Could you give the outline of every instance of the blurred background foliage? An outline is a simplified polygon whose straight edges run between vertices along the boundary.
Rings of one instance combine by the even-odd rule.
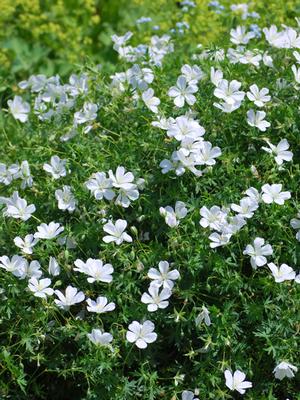
[[[147,42],[148,38],[154,34],[160,34],[167,33],[175,24],[181,11],[180,2],[173,0],[14,0],[1,0],[0,25],[0,92],[5,90],[14,82],[27,78],[30,74],[43,73],[47,75],[52,75],[58,73],[63,77],[67,76],[71,71],[78,69],[78,65],[88,62],[97,64],[105,62],[106,67],[113,69],[116,57],[112,49],[110,36],[114,33],[122,34],[136,26],[136,20],[142,16],[151,17],[152,23],[138,27],[139,34],[134,39],[137,43]],[[195,39],[194,45],[198,43],[206,44],[213,43],[218,38],[222,37],[221,32],[227,32],[227,27],[234,16],[228,13],[217,14],[209,5],[209,0],[195,0],[197,8],[188,13],[182,13],[182,20],[189,23],[190,29],[189,41],[192,34]],[[300,13],[300,2],[296,0],[251,0],[250,7],[261,15],[260,24],[283,23],[289,24]],[[227,8],[238,1],[223,0],[219,2]],[[158,30],[154,31],[152,26],[158,26]]]

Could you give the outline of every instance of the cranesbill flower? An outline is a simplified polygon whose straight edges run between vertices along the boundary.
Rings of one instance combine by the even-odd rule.
[[[65,167],[66,163],[67,160],[63,159],[61,159],[56,155],[55,155],[51,157],[50,164],[45,163],[42,168],[47,172],[51,174],[54,179],[58,179],[62,177],[66,176],[67,172]]]
[[[297,373],[298,369],[298,368],[290,363],[283,361],[277,365],[273,371],[275,378],[281,380],[285,378],[285,377],[290,378],[292,378],[296,375],[293,373]]]
[[[158,106],[160,103],[160,99],[154,96],[154,90],[151,88],[148,89],[142,93],[142,99],[147,107],[154,113],[158,113]]]
[[[216,164],[216,162],[215,158],[219,157],[222,153],[221,154],[221,149],[218,147],[212,147],[211,143],[207,141],[203,141],[199,150],[199,152],[196,156],[197,163],[199,163],[199,165],[205,165],[212,166]]]
[[[59,209],[64,211],[66,210],[70,212],[70,213],[74,211],[76,207],[76,200],[72,192],[72,190],[70,186],[64,185],[62,190],[60,189],[56,190],[55,192],[55,196],[58,201],[58,207]]]
[[[113,340],[113,336],[109,333],[105,332],[103,332],[99,329],[92,329],[92,332],[88,334],[87,335],[90,341],[96,345],[107,346]]]
[[[60,273],[60,267],[55,257],[50,257],[49,261],[48,270],[49,274],[53,276],[58,276]]]
[[[247,122],[250,126],[255,127],[256,127],[261,131],[266,131],[267,128],[271,125],[268,121],[264,120],[266,113],[263,111],[258,111],[256,112],[252,109],[250,109],[247,113]]]
[[[187,64],[186,64],[182,66],[181,71],[181,72],[186,79],[187,83],[195,85],[197,85],[198,81],[202,79],[205,75],[203,71],[197,65],[191,66]]]
[[[82,124],[86,122],[90,122],[96,119],[97,117],[98,106],[96,104],[88,102],[85,102],[82,109],[74,114],[74,120],[75,124]]]
[[[202,306],[202,310],[198,315],[195,320],[197,326],[199,326],[202,322],[203,320],[207,327],[211,325],[211,321],[209,315],[210,313],[208,309],[204,306]]]
[[[219,230],[221,229],[221,225],[225,223],[226,221],[227,213],[226,213],[217,206],[212,206],[209,210],[207,207],[203,206],[200,210],[201,219],[199,223],[203,228],[207,228],[208,227],[212,229]]]
[[[250,41],[249,40],[255,37],[255,33],[251,31],[247,32],[246,31],[246,27],[244,26],[237,26],[236,29],[231,29],[230,33],[231,39],[230,37],[231,42],[237,45],[242,44],[246,44]]]
[[[293,218],[290,222],[290,224],[292,227],[294,229],[298,231],[296,235],[296,238],[299,242],[300,240],[300,213],[297,213],[297,218]]]
[[[225,370],[224,374],[225,376],[226,381],[226,385],[229,389],[233,391],[235,390],[239,392],[240,394],[244,394],[246,390],[247,389],[252,387],[252,383],[249,381],[245,381],[246,376],[245,373],[241,372],[242,371],[236,370],[233,375],[230,370]]]
[[[34,238],[34,236],[33,234],[29,234],[25,236],[24,239],[18,236],[14,238],[14,241],[15,245],[21,249],[23,253],[27,254],[31,254],[33,253],[33,249],[32,248],[37,244],[38,240],[39,239]]]
[[[18,120],[23,123],[27,121],[28,119],[28,115],[30,111],[30,107],[29,103],[25,102],[20,96],[15,96],[12,100],[8,100],[7,104],[8,104],[11,113],[16,120]]]
[[[288,151],[289,147],[290,147],[288,142],[286,139],[282,139],[277,145],[277,146],[274,145],[268,141],[267,142],[269,146],[270,147],[264,147],[263,145],[262,149],[270,154],[274,155],[275,160],[278,165],[282,165],[284,161],[291,161],[293,157],[293,153],[290,151]]]
[[[180,275],[178,269],[170,270],[168,261],[160,261],[158,265],[159,269],[154,268],[150,268],[148,272],[148,277],[152,280],[151,285],[153,285],[159,287],[163,286],[163,288],[169,288],[171,291],[174,285],[174,281],[178,279]]]
[[[255,269],[264,265],[267,263],[267,258],[264,256],[268,256],[273,254],[273,250],[271,245],[268,245],[270,244],[265,245],[265,240],[262,238],[258,237],[254,239],[253,245],[248,244],[243,252],[244,255],[248,255],[250,256],[250,260],[251,266]]]
[[[137,186],[134,182],[134,176],[132,172],[127,172],[123,166],[118,166],[115,175],[110,169],[108,174],[114,188],[119,189],[119,193],[115,201],[117,205],[118,204],[126,208],[129,207],[131,201],[137,200],[139,196],[139,192]]]
[[[115,303],[111,302],[112,303],[108,303],[108,299],[105,297],[100,296],[98,297],[97,297],[96,301],[94,301],[89,298],[86,301],[88,305],[86,309],[90,312],[98,313],[98,314],[107,312],[112,311],[115,309]]]
[[[40,263],[38,261],[34,260],[29,263],[28,264],[27,259],[14,274],[20,279],[30,278],[34,277],[34,278],[38,279],[42,276],[42,272]]]
[[[112,274],[114,270],[111,264],[103,264],[102,260],[89,258],[85,264],[81,259],[77,259],[74,263],[77,268],[74,268],[74,270],[85,274],[89,276],[88,281],[90,283],[101,281],[102,282],[108,283],[112,282],[113,278],[112,279]]]
[[[79,303],[83,301],[85,297],[84,293],[80,291],[76,288],[69,285],[66,289],[64,294],[59,290],[55,290],[55,294],[59,298],[54,300],[60,309],[61,308],[65,310],[69,310],[70,306]]]
[[[219,81],[218,85],[215,89],[214,92],[214,96],[225,101],[228,104],[232,106],[236,104],[240,104],[244,98],[245,94],[245,92],[239,90],[241,86],[241,82],[234,80],[229,82],[228,80],[224,79],[223,79]]]
[[[170,137],[174,137],[176,140],[181,141],[187,138],[194,139],[199,138],[205,134],[205,129],[195,120],[184,115],[176,118],[174,123],[170,124],[167,130],[167,135]]]
[[[22,179],[21,185],[21,189],[25,189],[27,187],[32,187],[33,181],[33,179],[31,175],[29,164],[25,159],[21,164],[17,171],[15,173],[14,177],[15,179],[18,178]],[[9,167],[12,168],[12,167],[13,166]]]
[[[103,237],[103,241],[106,243],[114,242],[118,245],[120,245],[124,241],[128,242],[132,242],[132,237],[125,232],[125,230],[127,226],[127,222],[126,220],[118,219],[114,224],[111,220],[103,226],[103,230],[107,233],[110,235],[108,235]]]
[[[153,312],[158,310],[159,308],[162,309],[168,307],[169,303],[167,300],[172,294],[171,290],[168,288],[163,288],[159,294],[159,287],[154,285],[150,285],[148,289],[149,294],[147,293],[143,293],[141,300],[143,303],[148,304],[147,308],[149,312]]]
[[[35,297],[38,297],[46,299],[48,295],[49,296],[53,295],[54,291],[53,289],[49,287],[51,284],[51,279],[47,278],[38,280],[34,277],[32,277],[29,281],[29,282],[28,286],[31,292],[33,292]]]
[[[209,237],[210,241],[211,239],[210,247],[213,248],[214,248],[228,244],[232,235],[231,233],[221,233],[213,232]]]
[[[34,235],[35,238],[44,239],[52,239],[58,236],[60,233],[64,231],[64,227],[60,226],[60,224],[52,221],[49,224],[43,223],[37,227],[37,231]]]
[[[11,259],[5,255],[0,257],[0,268],[2,268],[8,272],[10,272],[17,276],[19,271],[23,266],[23,265],[27,263],[26,259],[20,256],[16,255],[14,255]]]
[[[294,80],[295,78],[296,83],[300,84],[300,66],[298,69],[294,64],[292,67],[292,71],[294,75]]]
[[[196,98],[193,94],[197,92],[198,91],[198,87],[194,84],[189,84],[187,81],[185,76],[179,76],[177,80],[176,86],[171,87],[168,92],[169,96],[174,98],[174,104],[178,107],[180,108],[184,106],[184,105],[186,101],[188,105],[192,105],[196,102]]]
[[[262,195],[262,199],[265,203],[270,204],[274,202],[275,203],[279,205],[283,205],[285,201],[291,198],[291,193],[287,191],[286,192],[282,192],[282,184],[275,184],[269,185],[271,184],[266,184],[262,186],[262,190],[263,194]]]
[[[198,400],[200,399],[196,398],[193,392],[186,390],[182,392],[182,400]]]
[[[252,218],[254,214],[254,210],[255,212],[259,206],[257,202],[251,198],[249,197],[245,197],[240,200],[240,204],[239,205],[235,204],[231,204],[231,209],[236,212],[238,213],[238,215],[244,218]]]
[[[3,183],[4,185],[8,185],[12,182],[15,177],[15,174],[18,172],[19,168],[17,164],[13,164],[10,166],[9,167],[2,163],[0,163],[0,183]]]
[[[222,79],[223,81],[223,72],[220,70],[215,70],[214,67],[211,67],[210,74],[210,79],[213,84],[217,87],[219,83]]]
[[[10,198],[1,198],[0,200],[0,204],[5,202],[6,206],[6,209],[4,209],[3,215],[26,221],[30,218],[31,218],[32,214],[35,212],[36,208],[34,204],[27,205],[27,201],[24,199],[20,198],[18,193],[16,190]]]
[[[265,88],[262,88],[260,91],[256,84],[254,84],[250,86],[250,91],[247,92],[247,96],[250,101],[254,102],[254,104],[258,107],[263,107],[267,101],[268,102],[269,102],[271,98],[268,94],[269,93],[269,89]]]
[[[180,219],[183,219],[187,214],[187,209],[184,202],[178,201],[177,201],[175,205],[175,211],[172,206],[160,207],[160,210],[159,208],[160,213],[165,219],[166,224],[171,227],[175,227],[179,225]]]
[[[296,274],[294,270],[291,267],[286,264],[281,264],[280,268],[273,263],[269,263],[268,266],[271,271],[274,278],[275,278],[275,282],[279,283],[283,282],[287,280],[291,280],[295,279]]]
[[[138,348],[142,349],[146,348],[148,344],[152,343],[157,340],[157,335],[154,331],[155,327],[154,323],[148,320],[147,319],[144,323],[140,324],[139,322],[135,321],[134,321],[129,325],[128,330],[126,334],[126,339],[131,343],[135,343],[135,344]]]
[[[94,196],[96,200],[101,200],[104,198],[108,200],[111,200],[115,197],[115,193],[112,189],[112,180],[107,178],[105,172],[98,172],[93,174],[92,174],[91,178],[86,182],[85,181],[85,186],[89,189]]]

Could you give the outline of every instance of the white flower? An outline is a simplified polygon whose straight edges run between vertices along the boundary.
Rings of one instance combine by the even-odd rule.
[[[295,58],[297,63],[300,64],[300,53],[297,51],[295,51],[294,50],[293,55]]]
[[[268,121],[264,120],[266,113],[263,111],[258,111],[256,112],[252,109],[250,109],[247,113],[247,122],[250,126],[255,127],[256,127],[261,131],[266,131],[267,128],[271,125]]]
[[[94,301],[89,298],[86,301],[88,305],[86,309],[90,312],[98,313],[98,314],[107,312],[112,311],[115,309],[115,303],[111,302],[112,303],[108,303],[108,299],[106,297],[102,297],[101,296],[97,297],[96,301]]]
[[[251,388],[253,384],[249,381],[245,381],[246,375],[242,372],[238,370],[236,370],[233,375],[229,370],[225,370],[224,374],[225,376],[226,381],[226,385],[229,389],[234,391],[235,390],[239,392],[240,394],[244,394],[245,393],[245,389]]]
[[[169,288],[171,291],[174,285],[174,281],[178,279],[180,275],[177,269],[171,270],[169,268],[169,263],[166,261],[160,261],[158,265],[159,269],[160,270],[158,270],[154,268],[150,268],[148,272],[148,277],[152,280],[151,285],[155,285],[159,287],[163,286],[163,288]]]
[[[5,255],[0,257],[0,268],[2,268],[8,272],[12,272],[15,276],[19,276],[19,272],[27,262],[23,257],[16,255],[14,255],[11,259]]]
[[[187,83],[195,85],[197,85],[198,81],[202,79],[205,75],[203,72],[197,65],[191,66],[187,64],[186,64],[182,66],[181,71],[181,72],[186,79]]]
[[[174,137],[176,140],[181,141],[187,138],[195,139],[199,138],[205,134],[205,129],[196,121],[184,115],[175,119],[174,123],[170,124],[167,131],[167,135],[170,137]]]
[[[262,199],[265,203],[270,204],[274,202],[275,203],[279,205],[283,205],[285,200],[287,200],[291,198],[291,193],[287,191],[286,192],[282,192],[282,184],[276,184],[268,185],[270,184],[266,184],[262,186],[262,190],[263,194],[262,195]]]
[[[169,303],[170,302],[166,301],[171,295],[172,293],[170,289],[168,288],[163,288],[159,294],[159,287],[155,285],[151,285],[148,289],[149,294],[147,293],[143,293],[141,300],[143,303],[148,304],[147,308],[149,312],[153,312],[158,310],[159,308],[162,309],[168,307]]]
[[[223,72],[220,70],[215,70],[214,67],[211,67],[210,74],[210,79],[213,84],[217,87],[220,81],[223,80]]]
[[[265,88],[262,88],[260,91],[256,84],[254,84],[250,86],[250,91],[247,92],[247,96],[250,101],[254,102],[254,104],[258,107],[263,107],[267,101],[268,102],[269,102],[271,98],[268,94],[269,93],[269,89]]]
[[[14,176],[14,178],[18,178],[22,179],[21,188],[24,189],[27,187],[32,187],[33,181],[33,179],[30,172],[30,168],[28,163],[25,159],[25,161],[23,161]],[[14,166],[10,166],[10,170],[12,167]]]
[[[27,254],[31,254],[33,253],[33,249],[32,248],[37,244],[38,240],[39,239],[35,239],[33,234],[28,234],[30,235],[26,235],[24,239],[18,236],[14,238],[14,241],[15,245],[21,249],[23,253]]]
[[[55,290],[55,294],[59,298],[54,300],[58,307],[67,310],[71,307],[70,306],[83,301],[85,297],[84,293],[80,291],[76,288],[69,285],[66,289],[64,294],[59,290]]]
[[[231,209],[240,214],[237,214],[241,216],[244,218],[250,218],[254,215],[254,211],[259,207],[257,201],[249,197],[245,197],[240,200],[240,204],[239,205],[235,204],[231,204]]]
[[[193,396],[195,396],[193,392],[185,390],[185,391],[182,392],[182,400],[200,400],[197,398]]]
[[[269,146],[269,148],[265,147],[262,147],[263,150],[275,156],[275,160],[278,165],[282,165],[284,161],[291,161],[293,157],[293,153],[290,151],[288,151],[289,147],[290,147],[288,142],[286,139],[282,139],[277,145],[277,146],[274,145],[268,141],[267,142]]]
[[[287,280],[291,280],[295,279],[296,274],[294,270],[289,266],[286,264],[281,264],[280,268],[273,263],[269,263],[268,266],[272,273],[274,278],[275,278],[275,282],[279,283],[283,282]]]
[[[125,232],[125,230],[127,226],[127,221],[125,220],[119,219],[114,223],[110,220],[109,222],[104,225],[103,229],[106,233],[110,234],[108,235],[103,237],[103,241],[106,243],[114,242],[118,245],[120,245],[124,241],[128,242],[132,242],[132,237]]]
[[[216,164],[216,162],[215,158],[220,156],[222,153],[221,154],[221,149],[218,147],[212,147],[211,143],[207,141],[203,141],[199,150],[199,152],[196,157],[197,161],[200,165],[206,165],[211,166]]]
[[[24,123],[28,120],[28,115],[30,111],[30,107],[29,103],[25,102],[20,96],[15,96],[12,100],[8,100],[8,105],[11,113],[15,119],[20,121]]]
[[[58,276],[60,273],[60,268],[58,263],[55,257],[51,257],[51,255],[49,261],[48,270],[49,274],[53,276]]]
[[[241,86],[241,82],[234,80],[229,82],[228,80],[223,79],[219,81],[218,85],[215,89],[214,92],[214,96],[225,101],[225,103],[229,104],[231,106],[238,104],[240,104],[244,98],[245,94],[245,92],[239,90]]]
[[[174,104],[178,107],[180,108],[184,106],[184,105],[186,101],[188,105],[193,105],[196,101],[196,97],[192,94],[197,92],[198,91],[198,87],[194,84],[189,84],[187,81],[185,76],[179,76],[177,80],[176,86],[171,87],[168,92],[169,96],[174,98]]]
[[[159,208],[160,213],[165,219],[166,224],[171,227],[175,227],[179,225],[180,219],[183,219],[187,214],[187,209],[184,202],[178,201],[176,201],[175,207],[175,211],[172,206],[160,207],[160,210]]]
[[[143,68],[141,69],[139,65],[135,64],[133,67],[128,70],[127,73],[128,80],[131,85],[133,89],[137,89],[137,88],[143,91],[147,90],[148,86],[148,84],[152,83],[154,79],[154,75],[152,70],[149,68]]]
[[[15,274],[19,279],[22,279],[34,277],[38,279],[42,276],[42,272],[40,263],[38,261],[34,260],[29,263],[27,261],[24,263],[23,263]]]
[[[44,239],[52,239],[59,235],[60,233],[64,231],[64,227],[60,226],[60,224],[52,221],[48,225],[45,223],[43,223],[37,227],[37,231],[34,235],[35,238]]]
[[[128,31],[125,35],[122,36],[112,35],[111,38],[114,43],[113,48],[114,50],[118,51],[118,49],[126,44],[126,43],[132,36],[133,35],[132,32]]]
[[[211,321],[209,315],[210,313],[208,309],[204,306],[202,306],[202,310],[196,318],[195,323],[196,321],[196,325],[200,325],[204,319],[205,324],[208,326],[212,325],[211,324]]]
[[[65,167],[66,163],[67,160],[63,159],[61,159],[56,155],[55,155],[51,157],[50,164],[46,164],[46,162],[43,166],[43,168],[45,171],[50,173],[54,179],[58,179],[61,177],[62,177],[66,176],[67,172]]]
[[[211,239],[210,247],[213,248],[214,248],[228,244],[232,235],[231,233],[222,233],[220,234],[216,232],[213,232],[209,237],[210,241]]]
[[[92,329],[92,332],[88,334],[87,335],[90,341],[96,345],[100,345],[105,346],[109,345],[109,343],[113,340],[113,336],[109,333],[103,332],[99,329]]]
[[[18,193],[16,190],[10,198],[1,198],[0,201],[0,205],[2,201],[2,203],[6,204],[6,209],[4,209],[3,215],[18,219],[20,219],[24,221],[27,221],[32,215],[35,212],[36,208],[34,204],[27,205],[27,201],[24,199],[20,198]]]
[[[300,66],[298,69],[294,64],[292,67],[292,71],[294,75],[294,80],[295,78],[296,83],[300,84]]]
[[[275,378],[281,380],[285,378],[285,377],[289,378],[293,378],[295,376],[294,373],[295,371],[295,374],[298,370],[299,369],[295,366],[287,362],[283,361],[278,364],[273,371]]]
[[[139,196],[139,192],[135,183],[133,183],[134,179],[134,176],[132,172],[126,172],[124,166],[118,166],[115,175],[110,169],[108,173],[113,186],[113,187],[119,189],[119,193],[115,201],[115,203],[124,207],[125,208],[129,207],[131,201],[137,200]]]
[[[219,230],[220,230],[221,225],[226,222],[227,213],[223,211],[217,206],[212,206],[209,210],[207,207],[203,206],[200,210],[200,214],[202,217],[199,223],[202,227],[206,228],[208,227],[212,229]]]
[[[267,263],[267,258],[264,256],[268,256],[273,254],[273,250],[270,244],[265,245],[265,240],[262,238],[258,237],[254,239],[253,245],[248,244],[243,252],[244,255],[249,255],[250,257],[251,266],[255,269],[264,265]]]
[[[219,108],[222,112],[226,113],[230,113],[234,111],[240,107],[241,106],[241,102],[238,101],[231,104],[230,104],[226,102],[216,103],[214,101],[213,105],[217,108]]]
[[[84,264],[83,260],[77,259],[74,263],[77,268],[74,268],[74,271],[78,271],[85,274],[90,277],[86,280],[90,283],[101,281],[102,282],[108,283],[112,282],[113,278],[112,279],[112,274],[114,270],[111,264],[103,264],[102,260],[89,258]]]
[[[107,178],[105,172],[99,172],[92,174],[91,178],[85,183],[85,185],[91,192],[97,200],[101,200],[104,198],[108,200],[112,200],[115,196],[115,192],[111,189],[112,187],[112,180]]]
[[[231,42],[238,45],[241,44],[246,44],[250,41],[249,40],[255,37],[255,33],[250,31],[251,32],[246,32],[246,27],[244,26],[237,26],[237,28],[235,29],[231,29],[230,32],[231,39],[230,37]]]
[[[158,106],[160,103],[160,99],[156,97],[154,97],[154,90],[151,88],[148,89],[142,93],[142,99],[147,107],[154,113],[158,113]]]
[[[76,201],[70,186],[64,185],[62,190],[60,189],[56,190],[55,192],[55,196],[58,201],[58,208],[61,210],[66,210],[70,212],[74,211],[76,207]]]
[[[12,164],[11,166],[7,167],[5,164],[1,163],[0,164],[0,183],[2,183],[5,185],[9,185],[15,178],[15,174],[18,172],[19,168],[17,164]]]
[[[29,282],[28,286],[31,292],[33,292],[35,297],[38,297],[46,299],[48,295],[49,296],[53,295],[54,292],[52,288],[48,288],[51,284],[51,279],[47,278],[38,280],[34,277],[32,277],[29,281]]]
[[[128,330],[126,334],[126,339],[131,343],[135,343],[135,344],[138,348],[142,349],[146,348],[149,343],[153,343],[157,338],[157,334],[154,332],[155,326],[151,321],[147,320],[143,323],[141,325],[138,321],[134,321],[129,325]]]
[[[96,119],[97,117],[98,106],[96,104],[88,102],[85,102],[82,109],[74,114],[74,120],[75,124],[82,124],[86,122],[90,122]]]
[[[297,216],[297,218],[293,218],[290,222],[290,224],[294,230],[295,229],[298,230],[297,235],[296,233],[296,238],[299,242],[300,240],[300,213],[298,213]]]

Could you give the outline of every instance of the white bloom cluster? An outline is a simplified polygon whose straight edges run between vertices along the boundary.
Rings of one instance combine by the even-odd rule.
[[[17,164],[12,164],[8,166],[4,163],[0,163],[0,183],[3,183],[5,185],[9,185],[13,180],[20,179],[22,180],[21,185],[20,184],[21,189],[25,189],[27,187],[32,187],[33,183],[33,179],[30,170],[29,164],[27,160],[23,161],[22,161],[20,165],[16,163]]]
[[[123,166],[118,166],[115,173],[110,169],[108,173],[108,178],[105,172],[100,172],[94,173],[91,177],[85,184],[85,185],[91,192],[97,200],[102,200],[103,198],[107,200],[113,200],[115,197],[115,204],[119,205],[125,208],[129,207],[131,203],[139,198],[139,190],[143,185],[144,180],[139,180],[134,183],[135,178],[132,172],[127,172]]]

